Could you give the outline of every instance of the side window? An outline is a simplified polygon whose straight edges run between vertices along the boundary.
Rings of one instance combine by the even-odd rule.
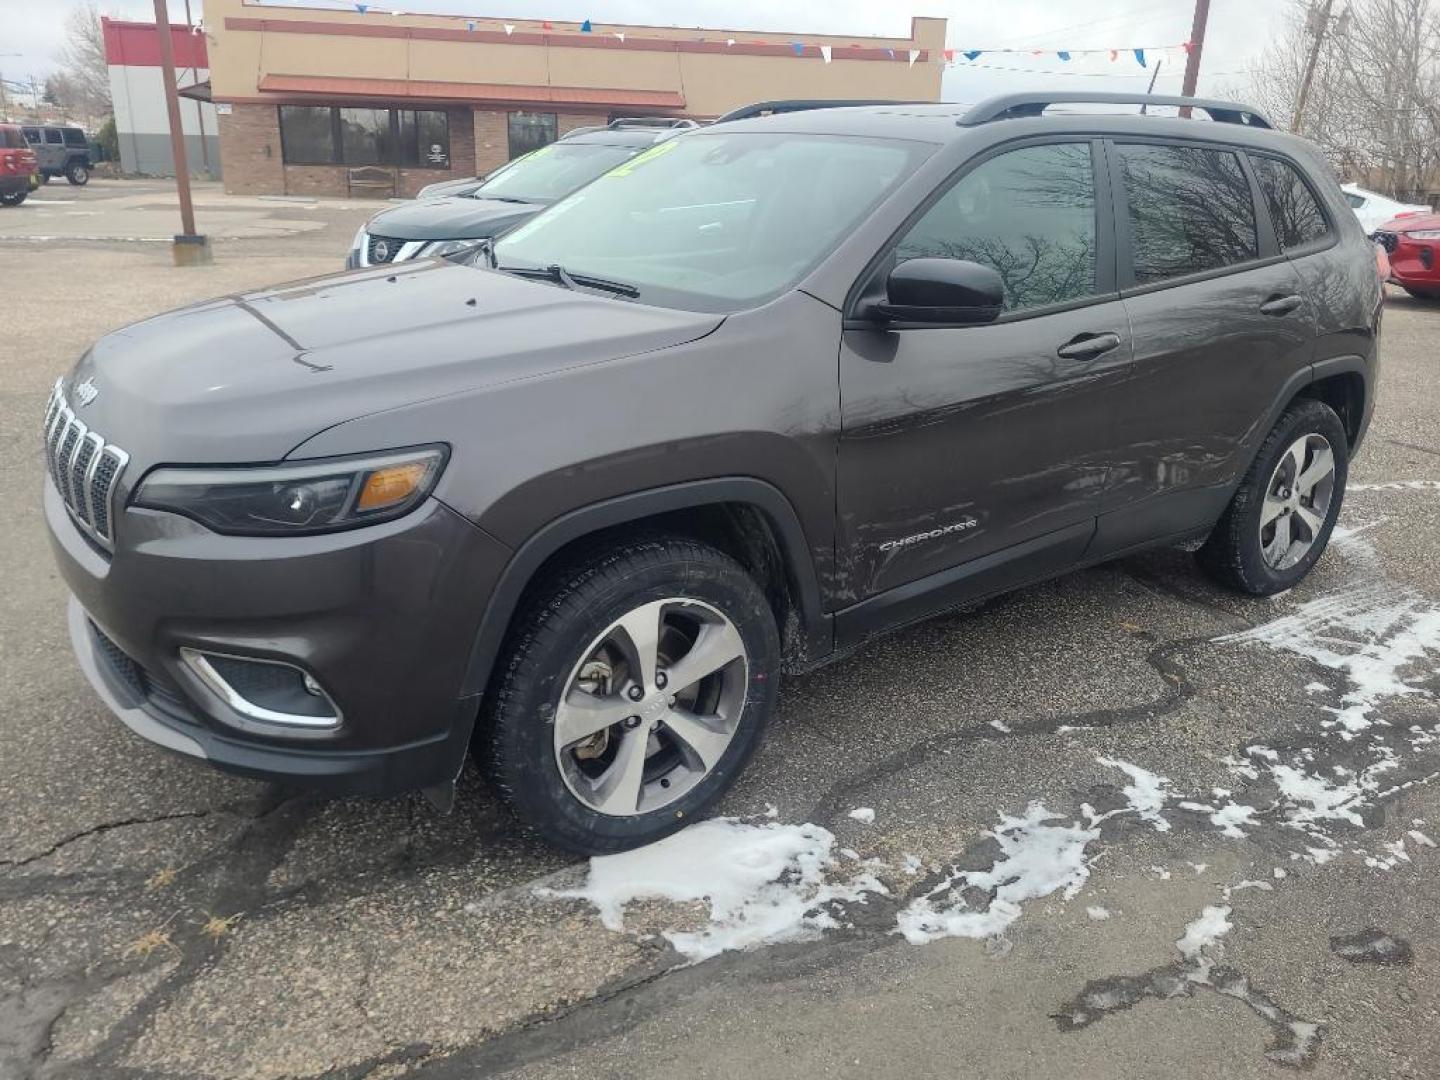
[[[25,140],[29,143],[36,144],[40,143],[42,140],[40,129],[32,127],[26,127],[22,129]]]
[[[896,249],[897,261],[927,256],[968,260],[993,267],[1003,278],[1006,311],[1056,304],[1093,295],[1096,291],[1096,204],[1091,147],[1083,142],[1028,147],[1004,153],[977,166],[955,183],[902,238]]]
[[[1135,282],[1142,285],[1246,262],[1259,256],[1252,191],[1235,153],[1187,146],[1123,144],[1116,146],[1126,190]]]
[[[1358,194],[1350,193],[1346,193],[1345,197],[1349,205],[1353,208],[1359,208],[1365,205],[1366,199]]]
[[[48,128],[44,130],[44,140],[46,144],[58,145],[62,144],[62,137],[61,133],[58,129]]]
[[[1312,191],[1292,165],[1278,159],[1262,156],[1251,155],[1250,160],[1262,192],[1281,247],[1286,250],[1311,242],[1321,240],[1330,233],[1328,223]]]
[[[86,139],[82,130],[74,128],[68,128],[63,130],[63,138],[65,145],[70,147],[83,148],[87,145]]]

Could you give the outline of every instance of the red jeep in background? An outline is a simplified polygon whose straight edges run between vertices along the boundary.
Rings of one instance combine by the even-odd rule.
[[[1423,299],[1440,300],[1440,212],[1425,214],[1409,214],[1382,225],[1372,236],[1387,254],[1390,266],[1389,280],[1402,287],[1412,296]]]
[[[30,192],[38,184],[36,155],[29,147],[18,125],[0,124],[0,205],[15,206],[23,202]]]

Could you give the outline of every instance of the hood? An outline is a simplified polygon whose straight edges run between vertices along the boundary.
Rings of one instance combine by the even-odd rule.
[[[321,278],[194,305],[141,322],[101,338],[77,365],[67,384],[67,395],[85,424],[130,454],[138,472],[155,464],[277,461],[306,439],[336,423],[394,407],[674,346],[707,335],[723,317],[647,306],[439,260],[421,262]],[[83,406],[72,389],[87,379],[95,392]]]
[[[1379,227],[1382,231],[1400,233],[1412,231],[1440,229],[1440,212],[1433,211],[1428,207],[1418,208],[1414,211],[1391,219]]]
[[[365,227],[370,234],[407,240],[433,240],[483,238],[496,236],[539,212],[545,204],[459,196],[420,199],[376,214]]]

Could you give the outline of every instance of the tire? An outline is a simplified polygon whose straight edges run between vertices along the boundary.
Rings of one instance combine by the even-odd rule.
[[[64,175],[69,183],[74,186],[83,186],[89,182],[89,168],[84,162],[74,161],[67,164]]]
[[[1424,301],[1435,301],[1440,300],[1440,291],[1419,290],[1403,286],[1405,292],[1409,294],[1413,298]]]
[[[1196,556],[1203,570],[1217,582],[1236,591],[1257,596],[1272,595],[1293,587],[1307,575],[1325,550],[1342,504],[1348,472],[1349,444],[1344,427],[1335,412],[1319,400],[1301,399],[1289,405],[1265,440],[1221,519]],[[1328,482],[1321,476],[1306,493],[1304,486],[1307,476],[1320,476],[1322,439],[1331,456],[1334,472]],[[1262,522],[1282,506],[1287,507],[1267,525]]]
[[[39,181],[40,185],[47,185],[51,179],[51,174],[43,172],[39,174]]]
[[[776,699],[780,651],[776,621],[763,591],[736,561],[714,548],[687,538],[656,536],[602,547],[554,572],[531,593],[508,636],[493,680],[475,749],[518,820],[547,842],[582,855],[614,853],[657,841],[702,816],[731,785],[759,747]],[[652,680],[631,659],[634,640],[621,629],[622,620],[642,630],[652,623],[660,627]],[[737,648],[740,654],[689,687],[679,682]],[[567,735],[611,717],[619,720],[574,743]],[[600,704],[604,713],[573,706]],[[629,695],[644,683],[638,702]]]
[[[9,206],[18,206],[22,204],[28,196],[29,192],[19,192],[11,194],[0,195],[0,205]]]

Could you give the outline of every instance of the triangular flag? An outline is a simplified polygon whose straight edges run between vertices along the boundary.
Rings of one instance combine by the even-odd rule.
[[[971,50],[965,52],[964,55],[967,59],[973,61],[983,54],[983,50]]]
[[[585,33],[592,33],[592,28],[591,21],[587,19],[582,22],[580,29],[580,32]]]
[[[368,4],[359,3],[355,4],[355,6],[359,14],[365,14],[368,9]]]
[[[733,47],[736,43],[734,38],[727,38],[726,43],[727,47]]]
[[[1059,51],[1057,54],[1058,58],[1062,61],[1068,62],[1071,58],[1070,52],[1066,51]]]
[[[613,35],[623,44],[625,40],[625,34],[622,32],[618,32]]]
[[[515,29],[515,24],[503,24],[503,29],[507,36],[512,35]]]
[[[542,21],[542,29],[548,31],[553,29],[552,23],[547,20]]]
[[[1109,57],[1112,62],[1118,58],[1118,50],[1112,49],[1109,52]]]
[[[920,50],[910,49],[908,55],[909,65],[911,68],[920,56]]]
[[[832,46],[828,45],[821,45],[819,47],[824,63],[829,64],[832,59]]]
[[[475,29],[475,21],[467,21],[467,30],[473,32]]]
[[[1193,52],[1194,48],[1194,41],[1187,41],[1181,46],[1187,55]]]
[[[1145,49],[1138,48],[1133,50],[1135,58],[1142,67],[1146,67]]]
[[[799,42],[791,42],[791,47],[797,57],[802,55],[805,47],[803,43]]]
[[[955,50],[951,49],[946,49],[942,51],[946,62],[953,62],[955,57]]]

